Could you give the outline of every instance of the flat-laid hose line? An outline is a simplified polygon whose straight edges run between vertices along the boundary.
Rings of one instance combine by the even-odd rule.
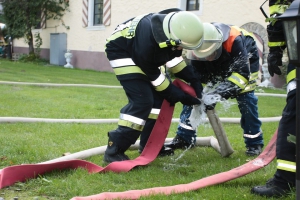
[[[109,171],[120,172],[127,172],[136,166],[147,165],[155,159],[159,152],[161,147],[165,141],[172,119],[174,108],[174,106],[170,106],[168,102],[165,99],[161,109],[165,112],[160,112],[159,116],[151,134],[145,147],[144,150],[138,158],[131,160],[116,162],[111,163],[104,168],[93,163],[82,160],[72,160],[60,161],[54,160],[36,164],[28,164],[12,166],[7,167],[0,170],[0,189],[20,181],[24,181],[30,178],[36,178],[37,175],[52,171],[55,169],[74,169],[79,167],[88,169],[89,173],[96,173]],[[74,197],[70,200],[84,200],[117,199],[138,199],[139,197],[157,194],[161,194],[168,195],[176,193],[181,193],[195,190],[209,186],[218,184],[235,179],[255,171],[267,165],[275,158],[276,152],[275,153],[276,145],[277,132],[276,130],[271,140],[262,153],[255,159],[243,165],[226,172],[222,172],[190,183],[171,186],[150,188],[139,190],[133,190],[121,192],[104,192],[99,194],[83,197]],[[189,94],[195,93],[191,87],[179,81],[173,83]],[[212,138],[206,138],[206,144],[211,143]],[[106,148],[103,145],[102,150]]]

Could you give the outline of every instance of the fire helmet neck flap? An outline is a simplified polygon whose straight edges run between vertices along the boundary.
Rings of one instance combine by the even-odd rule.
[[[151,19],[152,30],[154,38],[161,48],[172,46],[180,46],[186,49],[195,49],[199,47],[202,43],[203,33],[203,24],[199,18],[195,14],[185,11],[180,11],[178,12],[171,12],[167,14],[154,14]]]
[[[222,48],[223,36],[222,31],[220,30],[210,23],[203,23],[204,31],[204,37],[203,42],[200,47],[194,50],[187,53],[187,58],[189,59],[207,61],[211,61],[215,60],[219,58],[222,52]]]

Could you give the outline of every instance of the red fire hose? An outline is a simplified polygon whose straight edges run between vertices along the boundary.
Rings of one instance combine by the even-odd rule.
[[[168,102],[164,101],[158,118],[142,154],[134,160],[130,160],[111,163],[104,168],[93,163],[82,160],[73,160],[44,164],[27,164],[7,167],[1,170],[0,171],[0,189],[4,187],[9,186],[17,182],[23,182],[28,179],[35,178],[39,175],[55,170],[74,169],[81,167],[87,169],[91,173],[95,173],[111,171],[116,172],[125,172],[129,171],[136,166],[146,165],[153,161],[157,156],[164,142],[169,130],[174,109],[174,106],[170,106]],[[142,196],[158,194],[163,194],[168,195],[174,193],[181,193],[221,183],[238,178],[261,168],[269,164],[275,157],[275,147],[277,132],[276,132],[268,145],[262,153],[255,159],[237,168],[208,177],[186,184],[177,185],[173,186],[152,188],[140,190],[134,190],[122,192],[107,192],[95,195],[84,197],[75,197],[71,200],[89,200],[112,199],[137,199]],[[184,83],[175,79],[174,84],[186,92],[195,96],[195,93],[191,87]]]

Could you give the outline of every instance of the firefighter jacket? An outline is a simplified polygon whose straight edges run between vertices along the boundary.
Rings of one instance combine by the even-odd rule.
[[[284,36],[283,26],[282,21],[278,20],[274,23],[270,22],[270,23],[267,28],[269,41],[268,44],[269,47],[272,48],[280,47],[280,50],[283,50],[286,46],[286,44]],[[270,17],[273,18],[280,15],[284,13],[285,11],[294,0],[269,0],[269,5]],[[296,87],[295,79],[296,77],[296,67],[293,65],[289,64],[287,68],[287,76],[286,80],[287,86],[287,93],[297,88]]]
[[[192,60],[191,63],[195,68],[201,81],[201,83],[205,84],[209,82],[214,85],[220,83],[218,87],[216,88],[216,92],[226,99],[230,97],[233,98],[239,94],[243,92],[253,91],[256,85],[255,80],[258,77],[259,63],[252,65],[250,70],[249,64],[248,53],[246,49],[245,42],[246,37],[250,37],[251,33],[246,36],[242,33],[240,28],[233,26],[229,26],[225,24],[217,23],[213,23],[218,29],[222,31],[223,35],[222,53],[220,57],[216,60],[212,61],[206,61]],[[256,45],[255,45],[249,49],[252,49],[253,53],[257,52]]]
[[[170,68],[176,77],[184,79],[187,82],[193,82],[198,81],[196,76],[192,72],[192,66],[187,66],[181,55],[183,50],[178,50],[174,47],[167,46],[165,47],[160,47],[154,38],[151,23],[151,19],[154,14],[150,13],[151,14],[142,15],[131,19],[117,26],[117,27],[109,38],[106,39],[106,44],[105,51],[112,67],[118,79],[118,80],[139,79],[143,79],[151,82],[157,92],[158,91],[163,96],[168,96],[168,92],[171,87],[171,83],[160,70],[159,67],[164,65],[169,61],[173,60],[174,62]]]
[[[279,19],[274,21],[272,19],[267,27],[268,37],[269,41],[268,42],[268,46],[270,47],[270,51],[275,50],[281,50],[281,52],[285,49],[286,45],[282,23]],[[269,7],[270,17],[271,19],[284,13],[285,11],[293,0],[269,0]]]

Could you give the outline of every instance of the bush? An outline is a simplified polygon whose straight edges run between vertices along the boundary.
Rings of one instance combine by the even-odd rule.
[[[50,62],[46,59],[40,58],[40,56],[36,54],[22,54],[19,59],[19,61],[24,62],[40,63],[48,63]]]

